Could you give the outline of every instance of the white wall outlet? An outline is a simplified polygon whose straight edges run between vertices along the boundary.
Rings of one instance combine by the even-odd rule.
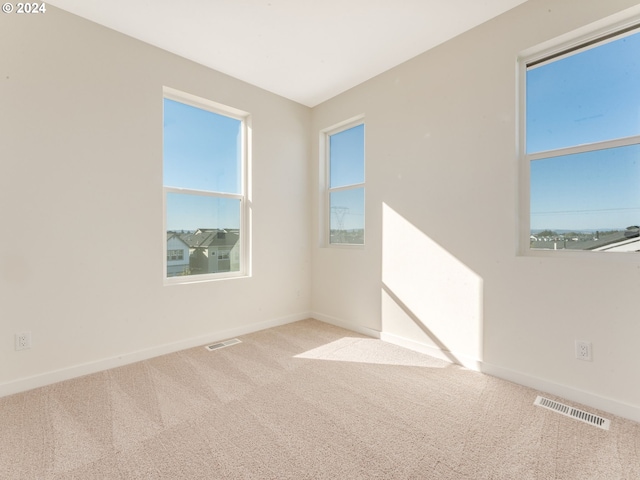
[[[31,332],[23,332],[15,334],[15,351],[23,350],[31,348]]]
[[[580,360],[588,361],[592,361],[592,345],[590,342],[577,340],[575,342],[575,350],[576,358]]]

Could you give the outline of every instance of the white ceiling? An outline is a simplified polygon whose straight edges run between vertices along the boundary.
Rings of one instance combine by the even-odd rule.
[[[48,3],[113,29],[308,106],[314,106],[522,3],[527,0],[53,0]]]

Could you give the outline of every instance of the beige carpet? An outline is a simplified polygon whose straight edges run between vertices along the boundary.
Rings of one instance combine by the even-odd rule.
[[[12,479],[448,479],[640,479],[640,424],[598,412],[613,421],[609,432],[533,405],[537,392],[313,320],[309,320],[240,337],[243,343],[212,352],[200,347],[0,399],[0,479]]]

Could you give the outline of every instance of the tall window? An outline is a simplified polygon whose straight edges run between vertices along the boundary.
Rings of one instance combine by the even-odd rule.
[[[328,231],[329,244],[354,245],[363,245],[365,234],[364,224],[365,202],[365,178],[364,125],[361,121],[355,124],[352,123],[326,133],[326,144],[327,178],[328,192],[327,199],[328,205],[327,212],[329,216]]]
[[[247,255],[245,251],[247,231],[246,168],[246,114],[210,101],[165,88],[164,97],[163,158],[164,212],[166,236],[166,258],[165,271],[170,283],[187,281],[191,279],[216,278],[246,274]],[[226,261],[221,262],[217,256],[220,249],[229,253]],[[180,249],[189,253],[181,258],[174,253]]]
[[[522,155],[529,174],[529,226],[525,243],[531,249],[611,251],[640,251],[640,134],[640,31],[638,25],[587,40],[582,44],[525,60],[522,65],[526,98]]]

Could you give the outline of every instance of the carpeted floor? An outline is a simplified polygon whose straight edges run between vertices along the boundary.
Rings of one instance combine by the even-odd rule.
[[[308,320],[240,337],[243,343],[211,352],[200,347],[0,399],[0,479],[439,479],[640,479],[640,424],[597,411],[613,421],[609,432],[532,405],[538,392],[313,320]]]

